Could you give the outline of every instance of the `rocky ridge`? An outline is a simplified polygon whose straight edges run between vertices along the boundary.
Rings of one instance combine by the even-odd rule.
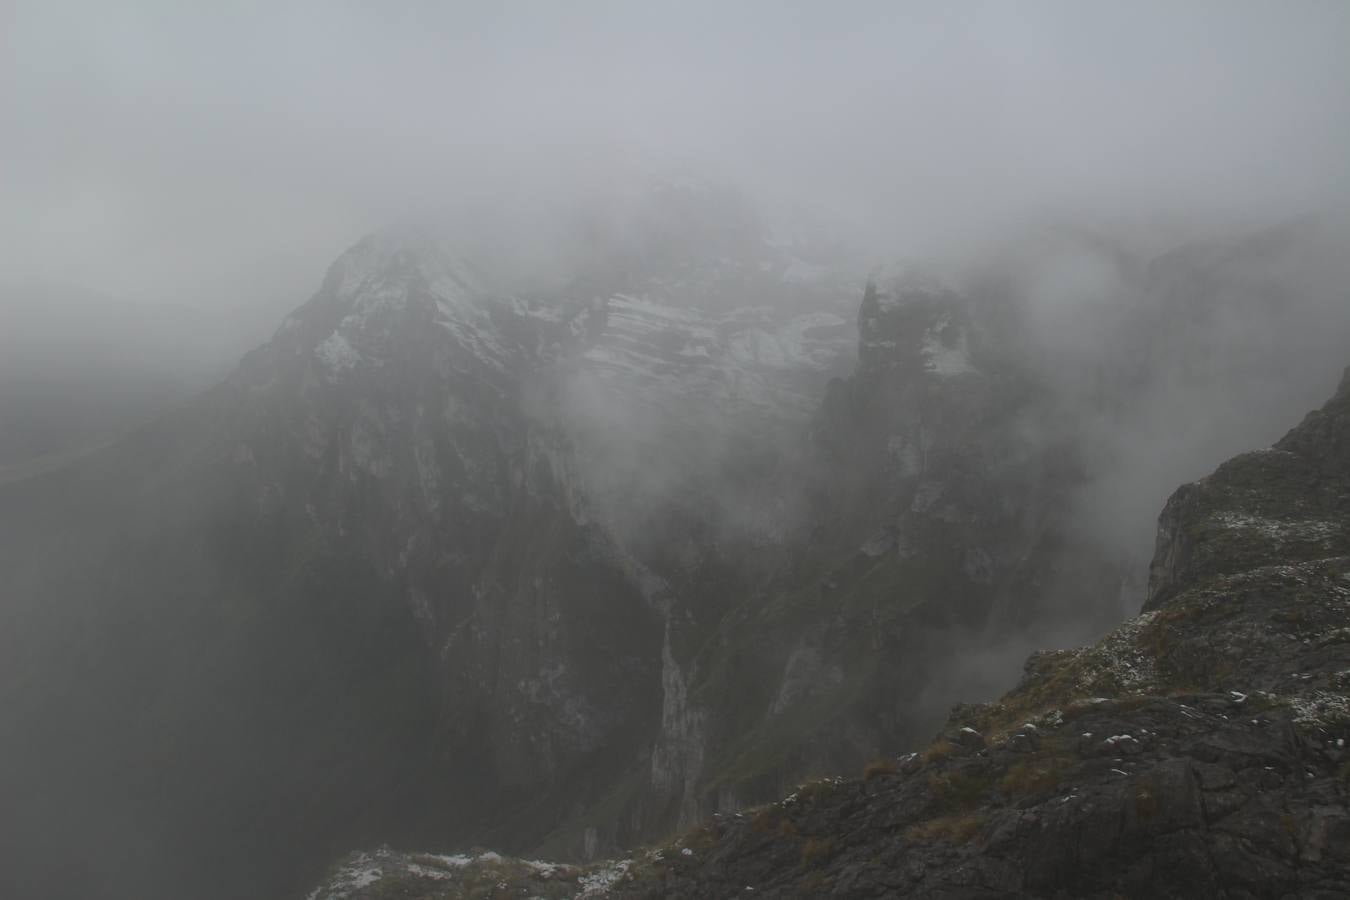
[[[665,846],[592,868],[531,869],[526,881],[481,857],[421,873],[392,851],[346,863],[365,866],[360,887],[341,874],[311,895],[331,898],[565,896],[662,897],[1288,897],[1331,898],[1349,892],[1350,590],[1350,380],[1350,370],[1335,397],[1268,450],[1241,455],[1175,493],[1162,514],[1146,610],[1087,649],[1034,654],[1019,685],[996,703],[955,708],[941,736],[924,750],[873,762],[861,778],[806,782],[782,801],[714,818]],[[500,879],[484,881],[489,865]]]

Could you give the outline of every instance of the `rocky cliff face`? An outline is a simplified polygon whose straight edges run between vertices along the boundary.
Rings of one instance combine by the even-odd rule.
[[[353,857],[311,896],[341,898],[398,895],[433,898],[531,894],[550,897],[834,896],[839,897],[1338,897],[1350,892],[1350,750],[1350,545],[1345,534],[1350,515],[1350,374],[1334,398],[1269,450],[1241,455],[1173,496],[1162,516],[1147,610],[1088,648],[1034,654],[1019,685],[996,703],[956,707],[942,735],[923,751],[876,760],[860,778],[809,781],[778,802],[714,818],[658,850],[584,869],[509,861],[490,853],[471,857],[406,857],[389,851]]]

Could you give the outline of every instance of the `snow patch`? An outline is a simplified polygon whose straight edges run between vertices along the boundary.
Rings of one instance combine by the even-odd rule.
[[[382,856],[388,856],[387,852],[382,851],[374,855],[363,853],[358,854],[340,868],[326,885],[316,889],[308,895],[307,900],[344,900],[353,893],[379,882],[384,873],[378,860]]]
[[[1316,689],[1308,696],[1289,699],[1290,705],[1293,711],[1295,723],[1307,727],[1319,726],[1326,727],[1330,726],[1341,727],[1350,722],[1350,698],[1345,695]]]
[[[1222,527],[1256,532],[1263,537],[1282,542],[1294,540],[1298,541],[1322,543],[1340,538],[1345,530],[1340,523],[1326,520],[1281,520],[1265,518],[1234,511],[1225,511],[1214,515],[1214,521]]]
[[[336,331],[316,347],[315,354],[331,373],[336,374],[355,367],[362,362],[362,358],[344,335]]]
[[[632,861],[626,859],[609,863],[602,866],[590,873],[582,876],[578,880],[578,884],[581,889],[580,898],[598,897],[606,895],[612,887],[624,879],[632,865]]]

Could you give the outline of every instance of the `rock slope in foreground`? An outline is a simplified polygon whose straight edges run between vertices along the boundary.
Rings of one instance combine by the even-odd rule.
[[[1035,654],[1020,685],[996,703],[956,708],[943,735],[925,751],[871,765],[861,779],[812,781],[778,803],[715,819],[664,847],[586,869],[510,860],[489,853],[455,857],[360,854],[344,862],[313,898],[592,897],[1077,897],[1342,897],[1350,895],[1350,754],[1350,369],[1336,396],[1272,448],[1232,459],[1207,478],[1177,490],[1162,515],[1146,610],[1089,648]]]

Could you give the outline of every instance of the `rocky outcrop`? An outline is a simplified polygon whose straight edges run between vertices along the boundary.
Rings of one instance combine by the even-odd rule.
[[[1174,494],[1162,517],[1148,609],[1091,647],[1032,655],[1021,683],[996,703],[957,707],[940,737],[922,751],[876,760],[858,780],[826,779],[806,783],[778,802],[714,818],[665,847],[591,870],[568,872],[560,896],[667,897],[1238,897],[1339,897],[1350,892],[1350,592],[1350,557],[1347,553],[1350,379],[1333,399],[1269,450],[1241,456]],[[476,897],[459,875],[403,876],[404,897]],[[330,883],[315,896],[356,898],[376,895]]]
[[[1336,396],[1325,408],[1314,413],[1269,450],[1243,455],[1225,464],[1213,476],[1179,490],[1170,500],[1160,519],[1157,549],[1151,569],[1148,608],[1157,608],[1187,584],[1203,578],[1248,569],[1255,563],[1292,563],[1350,552],[1350,531],[1347,527],[1347,514],[1350,510],[1350,484],[1346,481],[1345,460],[1350,458],[1350,446],[1345,409],[1350,403],[1350,376],[1348,372]]]

